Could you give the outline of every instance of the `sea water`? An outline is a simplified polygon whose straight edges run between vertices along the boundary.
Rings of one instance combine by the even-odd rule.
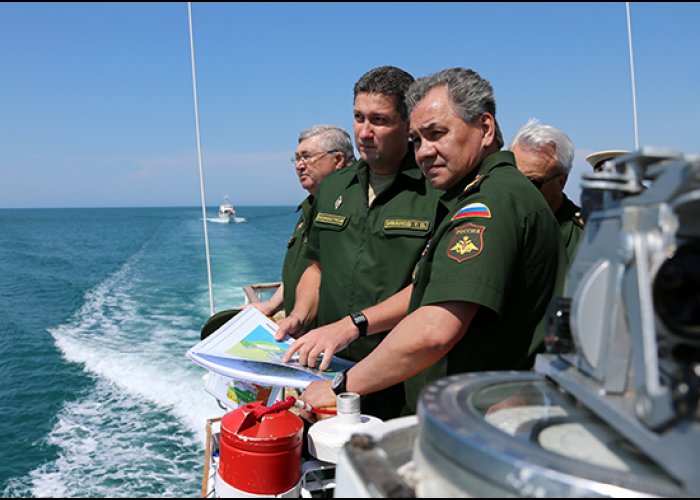
[[[206,419],[224,414],[214,400],[203,390],[201,378],[205,371],[185,358],[184,353],[199,341],[199,330],[210,314],[201,208],[137,208],[131,209],[58,209],[0,210],[0,492],[6,497],[90,497],[199,496],[203,472]],[[237,207],[242,224],[208,224],[215,306],[216,311],[240,306],[244,301],[242,285],[278,281],[287,242],[297,218],[294,207]],[[216,216],[215,206],[207,215]]]

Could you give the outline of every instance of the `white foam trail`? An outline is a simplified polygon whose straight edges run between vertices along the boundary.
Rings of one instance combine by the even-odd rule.
[[[201,454],[192,452],[196,447],[190,435],[173,422],[165,421],[158,410],[116,389],[105,381],[97,383],[96,390],[88,397],[80,401],[67,403],[58,416],[58,421],[48,438],[48,443],[61,449],[59,458],[31,472],[28,486],[33,497],[93,497],[194,496],[199,486]]]
[[[205,219],[209,222],[226,224],[230,224],[231,223],[228,218],[224,219],[216,217],[212,217],[212,218]],[[234,217],[235,223],[239,223],[246,222],[246,218],[240,217]]]
[[[161,282],[151,283],[138,272],[145,252],[142,248],[118,270],[86,294],[83,305],[68,322],[49,330],[67,361],[82,364],[86,371],[96,376],[96,388],[77,401],[66,403],[58,416],[58,422],[47,438],[48,444],[58,446],[59,457],[31,472],[28,476],[9,485],[5,491],[38,497],[195,496],[200,483],[206,419],[225,413],[202,388],[203,370],[186,359],[183,354],[199,339],[191,329],[192,310],[198,304],[181,304],[177,297],[173,301]],[[151,280],[163,279],[151,270]]]
[[[214,400],[203,391],[201,378],[202,372],[171,365],[167,360],[149,359],[148,355],[139,355],[135,353],[120,353],[101,347],[94,348],[87,346],[80,340],[65,337],[56,339],[57,345],[69,361],[84,364],[87,371],[112,382],[120,388],[131,394],[142,398],[170,411],[184,423],[197,437],[200,443],[204,443],[204,425],[207,418],[221,415],[222,411],[216,404]],[[183,364],[189,362],[183,358]]]
[[[203,391],[201,377],[204,372],[184,358],[187,348],[196,343],[196,339],[189,342],[182,339],[183,331],[168,326],[178,322],[184,323],[185,319],[174,314],[158,314],[159,318],[148,318],[139,313],[137,303],[129,292],[130,274],[133,264],[141,255],[137,254],[112,275],[86,295],[85,303],[69,322],[51,330],[57,345],[68,361],[83,364],[87,371],[105,379],[131,394],[152,402],[170,411],[204,442],[204,423],[207,418],[220,415],[221,411],[215,401]]]

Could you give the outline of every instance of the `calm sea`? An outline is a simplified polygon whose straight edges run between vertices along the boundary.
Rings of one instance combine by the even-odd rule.
[[[199,329],[210,314],[201,208],[147,208],[143,209],[51,209],[0,210],[0,492],[6,497],[97,497],[198,496],[202,483],[205,419],[223,414],[212,398],[202,390],[201,380],[204,370],[183,357],[187,350],[199,341]],[[242,224],[208,224],[216,311],[238,306],[245,301],[241,286],[252,283],[278,281],[287,241],[297,217],[293,207],[237,207]]]

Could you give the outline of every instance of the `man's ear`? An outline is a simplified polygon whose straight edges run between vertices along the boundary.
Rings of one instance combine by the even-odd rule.
[[[335,169],[336,171],[341,169],[345,166],[346,162],[346,158],[345,153],[344,153],[340,151],[335,151],[334,153],[333,151],[335,165]]]
[[[568,179],[568,174],[565,174],[556,179],[555,180],[559,186],[561,191],[563,191],[564,188]]]
[[[481,130],[482,134],[482,147],[485,149],[489,148],[495,141],[496,131],[496,124],[494,116],[487,112],[484,112],[479,118],[479,126]]]

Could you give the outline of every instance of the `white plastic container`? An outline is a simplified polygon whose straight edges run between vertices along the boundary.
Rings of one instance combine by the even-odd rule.
[[[360,396],[355,393],[343,393],[336,396],[337,408],[337,416],[319,421],[309,428],[308,437],[309,452],[319,460],[337,464],[343,446],[354,433],[364,433],[384,425],[383,421],[376,417],[360,414]]]

